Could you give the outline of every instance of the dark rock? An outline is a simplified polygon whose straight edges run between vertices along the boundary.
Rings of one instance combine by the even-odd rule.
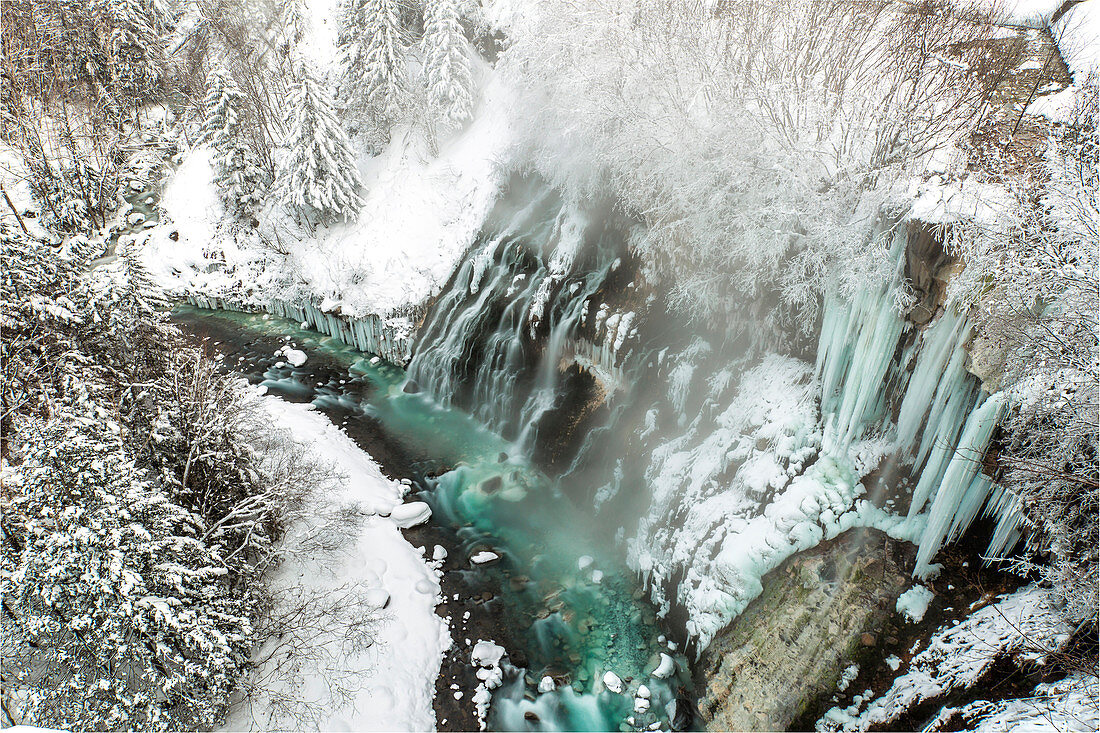
[[[499,475],[488,478],[479,486],[481,491],[486,494],[493,494],[499,491],[502,487],[503,482],[501,477]]]
[[[508,455],[504,452],[500,452],[497,459],[499,463],[503,463],[507,461],[508,459]]]
[[[402,387],[402,391],[409,394],[415,394],[420,392],[420,389],[417,383],[413,379],[408,379]]]
[[[875,634],[869,632],[865,632],[861,634],[860,641],[861,645],[869,647],[874,646],[877,642],[877,638]]]

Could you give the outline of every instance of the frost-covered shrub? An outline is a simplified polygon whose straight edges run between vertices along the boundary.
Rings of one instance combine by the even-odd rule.
[[[58,249],[2,225],[0,231],[3,350],[4,466],[2,507],[3,659],[8,710],[28,722],[66,729],[208,729],[216,726],[265,634],[278,633],[264,617],[269,604],[262,576],[279,557],[275,543],[302,494],[325,476],[264,419],[243,383],[220,375],[212,361],[186,346],[160,310],[162,301],[131,248],[122,242],[116,262],[85,270],[96,249],[85,240],[73,239]]]
[[[1080,84],[1075,115],[1054,131],[1045,155],[1028,171],[1008,171],[997,181],[1012,194],[994,222],[978,227],[954,226],[950,231],[953,245],[968,263],[953,289],[976,305],[985,379],[1009,391],[1014,405],[1002,425],[1004,436],[996,454],[999,481],[1019,499],[1031,533],[1029,547],[1038,556],[1017,566],[1023,571],[1040,573],[1066,602],[1066,613],[1076,620],[1096,616],[1098,576],[1098,428],[1100,369],[1100,253],[1096,250],[1100,235],[1100,137],[1097,130],[1098,80],[1095,75]]]
[[[203,519],[170,501],[146,472],[137,466],[120,438],[121,426],[90,408],[87,413],[64,411],[39,428],[24,431],[31,435],[17,455],[18,467],[4,511],[4,532],[9,545],[4,558],[5,668],[27,692],[26,715],[38,725],[76,729],[193,729],[214,727],[224,710],[230,692],[248,660],[252,639],[251,598],[232,589],[224,561],[202,542]]]

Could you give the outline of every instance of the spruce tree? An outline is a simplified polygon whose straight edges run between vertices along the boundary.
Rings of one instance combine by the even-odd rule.
[[[428,0],[425,11],[425,30],[424,35],[425,59],[424,68],[431,107],[450,125],[459,125],[469,117],[472,102],[470,93],[471,83],[470,62],[465,50],[465,40],[459,20],[458,9],[455,0]]]
[[[341,51],[345,65],[345,88],[353,103],[358,99],[366,104],[387,123],[397,118],[407,86],[403,56],[404,47],[399,0],[348,0],[344,13]]]
[[[297,65],[297,81],[292,93],[293,122],[289,142],[289,150],[280,167],[281,200],[308,217],[314,214],[325,224],[337,218],[352,219],[363,202],[358,193],[361,181],[347,138],[336,117],[332,100],[303,62]]]
[[[105,0],[101,6],[110,30],[106,45],[112,92],[122,110],[130,109],[147,101],[153,93],[162,74],[164,62],[162,44],[152,12],[139,0]]]
[[[230,76],[222,68],[216,68],[211,74],[208,93],[205,100],[206,117],[202,129],[202,141],[213,146],[217,153],[215,179],[220,188],[227,210],[237,218],[243,220],[253,217],[262,205],[262,193],[266,187],[267,177],[257,157],[248,144],[245,126],[246,102]]]

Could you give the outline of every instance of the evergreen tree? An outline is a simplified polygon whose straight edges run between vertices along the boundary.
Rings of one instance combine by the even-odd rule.
[[[353,219],[362,202],[358,192],[361,181],[348,141],[336,117],[331,99],[304,63],[297,66],[297,81],[292,93],[293,120],[288,153],[281,164],[279,177],[282,188],[282,201],[307,215],[315,212],[325,224],[336,218]]]
[[[465,40],[459,20],[459,15],[455,0],[428,0],[425,12],[425,30],[423,42],[425,47],[425,60],[424,67],[430,104],[448,124],[457,125],[469,118],[472,101],[470,92],[471,86],[470,62],[465,50]]]
[[[349,0],[344,11],[343,35],[341,49],[345,64],[345,81],[349,97],[358,97],[386,122],[397,118],[407,87],[403,57],[404,46],[399,0]]]
[[[225,69],[217,68],[211,74],[208,92],[205,101],[206,116],[202,128],[202,141],[213,146],[217,152],[215,181],[220,187],[227,210],[243,221],[254,216],[262,204],[262,194],[266,187],[267,176],[258,158],[249,146],[245,130],[246,101]]]
[[[121,427],[91,402],[63,408],[38,430],[26,431],[29,439],[20,452],[17,482],[21,492],[5,505],[4,587],[6,644],[17,644],[17,658],[4,658],[19,683],[30,685],[25,711],[35,724],[74,729],[198,729],[216,726],[223,714],[232,686],[247,664],[252,634],[248,600],[231,595],[224,565],[201,541],[202,519],[172,503],[136,464],[119,437]]]
[[[162,73],[164,63],[162,41],[156,29],[152,12],[139,0],[103,0],[101,8],[110,29],[106,45],[108,66],[111,77],[111,89],[120,107],[125,110],[144,103],[154,91]]]

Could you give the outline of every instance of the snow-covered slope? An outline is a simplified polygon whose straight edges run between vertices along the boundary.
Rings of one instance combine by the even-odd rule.
[[[319,462],[331,464],[341,476],[333,492],[308,498],[302,517],[288,529],[285,541],[288,558],[271,579],[277,601],[273,613],[277,618],[305,601],[313,604],[296,634],[309,644],[285,644],[260,650],[261,664],[251,680],[259,692],[254,700],[236,704],[227,723],[226,730],[299,730],[311,720],[319,730],[434,730],[433,693],[442,655],[450,643],[446,622],[434,613],[440,588],[436,569],[402,537],[391,511],[402,503],[402,485],[383,477],[377,464],[324,416],[309,407],[269,397],[263,403],[273,423],[288,429],[303,451],[311,452]],[[353,523],[347,542],[338,547],[331,540],[340,517]],[[366,625],[348,628],[358,620]]]
[[[293,303],[312,302],[327,311],[336,310],[351,316],[402,314],[438,292],[475,236],[500,189],[510,149],[506,94],[487,69],[480,69],[483,86],[474,119],[451,137],[438,141],[438,152],[422,131],[402,126],[395,129],[390,144],[375,158],[363,149],[358,152],[365,202],[356,220],[309,232],[296,227],[277,204],[270,204],[258,229],[230,230],[213,183],[212,152],[203,146],[188,151],[165,187],[161,204],[167,223],[153,231],[145,251],[148,266],[164,287],[175,292],[217,297],[257,306],[279,298]]]

